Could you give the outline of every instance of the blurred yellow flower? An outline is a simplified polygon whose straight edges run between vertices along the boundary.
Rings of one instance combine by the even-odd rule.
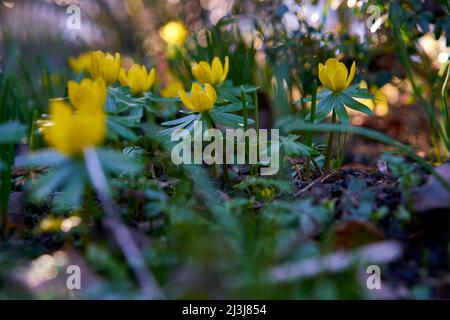
[[[204,88],[197,83],[193,83],[190,95],[189,95],[183,90],[179,90],[179,97],[186,107],[196,112],[202,112],[207,111],[213,108],[215,103],[217,99],[217,95],[215,89],[210,85],[206,83]]]
[[[152,68],[149,73],[144,65],[133,64],[131,68],[128,71],[128,73],[123,69],[120,70],[119,80],[121,85],[130,87],[132,94],[136,96],[142,94],[150,89],[154,83],[155,79],[155,70],[156,69]]]
[[[160,36],[168,45],[175,46],[180,46],[184,43],[187,36],[187,30],[185,26],[182,22],[178,21],[172,21],[161,27],[159,32]]]
[[[386,95],[384,94],[382,90],[374,85],[370,87],[370,92],[374,95],[374,99],[367,99],[357,98],[356,100],[370,108],[376,115],[381,117],[385,116],[388,112],[389,108]],[[360,83],[360,89],[368,89],[367,81],[363,80]]]
[[[375,87],[373,91],[374,93],[374,97],[375,109],[374,111],[376,115],[381,117],[386,116],[389,111],[389,107],[386,95],[384,94],[382,90],[376,87]]]
[[[184,90],[184,87],[182,82],[178,80],[177,80],[170,83],[165,87],[162,89],[161,90],[161,96],[165,98],[168,98],[177,97],[179,91]]]
[[[79,109],[74,113],[70,105],[63,100],[52,100],[50,103],[51,126],[46,127],[43,132],[45,138],[49,144],[59,152],[67,156],[72,156],[76,157],[82,155],[85,148],[99,146],[102,142],[106,133],[106,117],[103,109],[96,107],[90,109],[83,107]]]
[[[105,83],[103,79],[98,77],[94,80],[85,78],[79,83],[72,81],[68,81],[68,93],[70,101],[74,107],[78,109],[87,108],[87,109],[99,107],[102,111],[106,100],[107,92]]]
[[[56,217],[48,216],[44,218],[43,218],[40,223],[39,226],[42,232],[55,232],[60,231],[60,227],[63,220],[61,217]]]
[[[228,74],[229,70],[229,60],[228,55],[225,59],[224,66],[218,57],[215,57],[211,65],[207,61],[202,61],[192,67],[192,73],[197,80],[203,83],[207,83],[215,86],[223,82],[226,78]]]
[[[89,72],[90,74],[91,68],[91,52],[85,52],[87,53],[82,53],[76,57],[69,57],[68,60],[69,65],[73,71],[77,73],[84,72]]]
[[[373,111],[374,109],[374,104],[372,99],[370,99],[356,98],[356,100],[365,105],[370,109]],[[359,85],[360,89],[368,89],[368,86],[366,81],[364,80],[362,80]]]
[[[266,199],[270,198],[274,195],[274,191],[270,188],[268,187],[266,187],[262,189],[261,193],[260,193],[262,198]]]
[[[336,59],[331,58],[326,61],[325,65],[319,62],[319,78],[322,84],[327,88],[335,93],[339,93],[346,89],[351,83],[354,77],[355,73],[355,62],[352,63],[351,69],[349,74],[347,67]]]
[[[105,53],[101,51],[94,51],[91,56],[91,72],[94,77],[102,77],[105,81],[108,86],[114,83],[118,79],[121,66],[121,58],[119,53],[116,53],[114,56],[109,53]]]

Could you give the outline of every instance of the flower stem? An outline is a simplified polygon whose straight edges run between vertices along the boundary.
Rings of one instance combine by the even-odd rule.
[[[327,146],[326,157],[324,169],[326,171],[331,171],[331,162],[333,143],[334,137],[334,133],[332,130],[329,134],[329,136]],[[334,124],[336,120],[336,113],[333,109],[331,123]]]
[[[414,71],[411,58],[401,34],[402,27],[399,22],[400,20],[396,13],[398,11],[393,8],[390,12],[393,23],[394,38],[396,42],[396,46],[399,51],[399,56],[405,70],[406,75],[412,87],[413,94],[420,103],[422,107],[427,114],[430,126],[430,131],[431,143],[435,154],[436,162],[442,162],[441,153],[439,146],[439,141],[446,137],[442,127],[437,123],[437,119],[435,117],[435,109],[434,102],[429,103],[424,96],[417,84],[414,77]],[[398,3],[395,9],[397,9]]]
[[[121,220],[119,212],[115,205],[111,196],[111,192],[105,175],[102,166],[95,149],[85,149],[84,156],[87,170],[93,186],[102,205],[105,215],[102,222],[106,228],[110,230],[136,278],[140,286],[143,297],[149,299],[160,299],[164,297],[162,292],[154,277],[148,270],[141,253],[130,232]]]
[[[247,132],[248,126],[248,115],[246,99],[245,91],[243,86],[241,86],[241,99],[242,103],[243,121],[244,131]],[[245,162],[247,163],[249,151],[249,141],[247,135],[245,138]]]
[[[260,151],[259,144],[259,107],[258,94],[257,89],[254,93],[254,115],[255,125],[257,140],[257,161],[259,164],[259,149]]]
[[[2,227],[2,238],[6,239],[8,235],[9,229],[8,207],[11,190],[11,175],[14,153],[14,145],[3,145],[0,152],[1,154],[1,159],[5,166],[1,172],[1,179],[0,202],[1,217]]]
[[[0,146],[0,160],[3,164],[3,168],[0,172],[0,211],[2,228],[1,233],[2,238],[6,240],[9,232],[9,225],[8,208],[12,184],[11,178],[12,176],[12,169],[14,161],[15,151],[13,144],[5,144]],[[7,78],[5,86],[5,89],[2,90],[2,94],[0,98],[0,122],[3,123],[11,119],[15,119],[14,107],[17,107],[17,101],[15,98],[11,106],[8,105],[9,90],[11,82]],[[8,114],[8,110],[12,111],[12,114]]]
[[[317,96],[317,82],[315,79],[313,83],[312,94],[311,110],[310,115],[310,123],[314,125],[316,108]],[[310,169],[311,165],[311,156],[308,156],[307,159],[306,163],[306,167],[307,179],[310,179],[311,175]],[[312,145],[312,132],[308,132],[306,137],[307,141],[307,144],[310,148]]]
[[[222,173],[224,181],[226,182],[228,177],[228,172],[225,161],[225,152],[224,154],[224,158],[222,168]],[[216,127],[212,118],[208,115],[206,115],[206,121],[208,125],[208,128],[212,129],[216,129]],[[212,166],[213,166],[213,174],[214,178],[218,178],[219,175],[218,166],[216,162],[214,162]]]
[[[217,164],[215,161],[213,164],[213,174],[214,178],[218,178],[218,169]]]
[[[228,169],[226,161],[226,152],[227,151],[223,152],[223,157],[222,174],[224,182],[225,183],[229,182],[228,181]]]
[[[339,171],[339,175],[341,170],[341,169],[343,161],[344,161],[344,155],[347,142],[347,137],[348,135],[346,131],[344,134],[344,140],[342,145],[340,149],[340,153],[338,165]]]

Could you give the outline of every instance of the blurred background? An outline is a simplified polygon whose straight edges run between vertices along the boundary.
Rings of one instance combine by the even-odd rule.
[[[357,80],[364,80],[372,92],[383,96],[383,102],[373,106],[376,117],[370,119],[369,125],[400,137],[404,141],[415,145],[422,156],[429,152],[426,128],[424,132],[411,132],[411,128],[423,122],[421,110],[417,110],[409,123],[402,122],[403,112],[396,113],[381,122],[376,119],[388,116],[389,109],[415,105],[402,63],[396,55],[394,17],[402,27],[401,35],[406,41],[412,62],[419,64],[420,83],[431,88],[437,76],[437,72],[449,58],[449,20],[443,1],[399,0],[389,2],[360,0],[275,0],[271,1],[259,0],[96,0],[24,0],[20,1],[2,1],[0,7],[0,69],[8,68],[13,72],[34,73],[46,66],[53,82],[52,93],[64,94],[65,87],[58,88],[58,83],[63,83],[67,58],[88,50],[99,49],[123,54],[122,64],[126,67],[137,61],[156,66],[160,75],[158,79],[162,85],[170,81],[167,70],[171,67],[186,77],[190,70],[180,70],[180,62],[227,54],[235,56],[231,66],[231,78],[236,85],[251,83],[262,87],[263,115],[262,124],[266,127],[274,125],[278,118],[290,114],[293,102],[310,93],[312,84],[309,77],[317,75],[316,65],[332,55],[346,62],[357,61]],[[208,41],[205,31],[212,27],[218,27],[214,35],[216,43],[202,55],[192,44],[208,47]],[[369,118],[355,114],[351,121],[358,126],[367,122]],[[174,43],[185,41],[187,51],[173,50]],[[162,28],[170,22],[181,23],[167,29],[163,35]],[[47,95],[41,95],[41,108],[45,111]]]
[[[335,56],[349,67],[354,60],[357,67],[355,82],[365,86],[378,100],[366,102],[374,112],[373,118],[357,113],[351,114],[351,124],[376,129],[412,146],[419,157],[428,157],[431,151],[429,120],[413,91],[412,81],[419,89],[419,93],[434,104],[440,95],[435,87],[439,72],[448,61],[450,53],[450,2],[437,0],[395,0],[391,1],[369,0],[51,0],[22,0],[18,1],[0,1],[0,76],[10,78],[19,109],[19,120],[32,130],[34,121],[47,113],[49,98],[66,96],[67,79],[77,79],[80,71],[69,68],[68,59],[91,50],[101,50],[121,53],[123,67],[130,67],[134,61],[157,68],[156,91],[178,78],[186,87],[192,80],[190,65],[193,61],[210,60],[215,56],[230,56],[230,72],[228,77],[235,86],[247,84],[258,86],[262,128],[282,126],[281,119],[305,113],[308,107],[298,103],[299,98],[311,96],[313,79],[317,79],[317,64]],[[192,196],[191,185],[184,181],[168,207],[165,192],[161,206],[184,224],[170,229],[175,239],[173,248],[165,248],[168,237],[160,236],[160,247],[147,251],[149,263],[172,297],[245,298],[252,297],[275,298],[367,298],[366,294],[360,290],[360,275],[354,270],[344,270],[343,276],[317,277],[317,283],[306,281],[304,287],[285,287],[259,283],[242,289],[237,284],[252,284],[258,270],[271,265],[276,241],[284,249],[291,240],[289,232],[276,234],[270,230],[254,230],[244,224],[235,234],[212,228],[211,236],[203,236],[205,226],[178,213],[190,210],[196,213],[197,207],[190,204]],[[129,289],[129,277],[124,266],[110,251],[98,245],[103,239],[95,239],[84,257],[73,248],[72,238],[64,240],[65,231],[58,230],[58,237],[28,237],[26,243],[12,240],[0,256],[0,297],[11,297],[17,288],[16,283],[22,283],[35,298],[64,297],[65,282],[52,282],[40,291],[48,281],[66,276],[57,271],[60,266],[75,263],[88,270],[91,265],[95,271],[86,274],[92,286],[106,279],[112,280],[109,287],[91,293],[91,297],[114,298],[113,289]],[[345,162],[373,167],[386,146],[351,136],[348,143]],[[294,259],[320,255],[319,245],[310,241],[297,246]],[[32,207],[33,221],[28,223],[44,234],[49,223],[40,210]],[[152,242],[167,230],[160,231],[152,220],[149,237],[141,236],[142,243]],[[226,208],[231,212],[245,212],[247,203],[239,197],[238,202]],[[307,203],[306,208],[293,206],[292,212],[318,212],[325,209]],[[179,109],[175,106],[162,116],[162,120],[174,116]],[[413,265],[405,276],[406,284],[417,270]],[[1,279],[17,279],[11,287],[3,286]],[[386,252],[397,248],[383,248],[377,251],[377,257],[384,257]],[[68,231],[81,223],[67,219]],[[17,192],[13,204],[23,203],[22,195]],[[283,208],[275,206],[266,212],[279,214]],[[262,234],[268,237],[258,241],[251,241]],[[403,58],[398,49],[405,47]],[[248,252],[258,252],[256,259]],[[26,271],[17,268],[27,264]],[[227,277],[220,277],[228,270]],[[330,201],[328,209],[334,206]]]

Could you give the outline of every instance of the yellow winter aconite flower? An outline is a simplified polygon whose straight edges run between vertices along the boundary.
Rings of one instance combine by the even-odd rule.
[[[121,58],[119,53],[116,53],[114,56],[109,53],[105,53],[101,51],[94,51],[91,56],[91,72],[94,77],[102,77],[105,81],[107,85],[111,85],[118,79],[121,66]]]
[[[179,90],[179,97],[186,107],[194,111],[198,112],[202,112],[207,111],[213,108],[215,103],[217,99],[217,95],[215,90],[210,84],[205,84],[204,88],[200,85],[196,83],[193,83],[190,95],[189,95],[183,90]]]
[[[97,107],[89,108],[82,107],[75,114],[70,106],[63,100],[52,100],[50,103],[50,114],[52,121],[52,125],[46,128],[44,132],[44,136],[48,143],[59,152],[67,156],[78,156],[82,155],[84,149],[88,147],[94,147],[101,144],[106,134],[106,117],[103,109]]]
[[[79,73],[83,71],[86,72],[90,72],[91,68],[91,52],[85,52],[87,53],[82,53],[76,57],[69,57],[68,60],[69,65],[74,72]]]
[[[84,79],[79,83],[72,81],[68,81],[68,93],[70,101],[74,107],[81,110],[84,106],[88,109],[93,107],[97,107],[103,110],[103,107],[106,101],[107,92],[106,89],[106,84],[102,78],[99,77],[94,80],[88,79]]]
[[[382,117],[387,115],[389,111],[389,107],[386,95],[385,95],[381,89],[377,88],[374,91],[375,113],[378,116]]]
[[[356,100],[365,105],[373,111],[374,107],[374,104],[372,99],[367,99],[357,98]],[[359,85],[360,89],[368,89],[368,86],[366,81],[364,80],[362,80]]]
[[[131,91],[133,95],[140,95],[150,89],[154,83],[155,79],[155,68],[151,69],[149,73],[144,65],[133,64],[131,68],[126,73],[124,69],[120,70],[119,80],[122,85],[130,87]]]
[[[262,189],[260,193],[262,198],[266,199],[270,198],[274,195],[274,191],[270,188],[266,187]]]
[[[202,61],[192,67],[192,73],[197,80],[203,83],[207,83],[215,86],[223,82],[226,78],[228,74],[229,70],[229,60],[228,55],[225,59],[224,66],[218,57],[215,57],[211,65],[207,61]]]
[[[51,217],[48,216],[41,220],[39,227],[40,226],[41,231],[46,232],[52,232],[59,231],[60,229],[61,224],[63,220],[61,217]]]
[[[177,80],[170,83],[165,87],[161,90],[161,96],[165,98],[168,98],[177,97],[179,91],[184,90],[184,87],[182,82],[178,80]]]
[[[356,100],[360,102],[370,108],[376,115],[381,117],[385,116],[388,112],[389,108],[386,96],[381,89],[374,85],[370,87],[370,92],[374,95],[374,99],[365,99],[357,98]],[[363,80],[360,83],[360,89],[368,89],[367,81]]]
[[[327,88],[335,93],[339,93],[346,89],[351,83],[354,77],[355,73],[355,62],[352,63],[351,69],[349,74],[347,67],[336,59],[331,58],[326,61],[325,65],[319,63],[319,78],[322,84]]]
[[[184,43],[187,36],[187,30],[185,26],[182,22],[176,21],[171,21],[165,25],[160,29],[159,33],[161,37],[168,45],[175,46],[180,46]]]

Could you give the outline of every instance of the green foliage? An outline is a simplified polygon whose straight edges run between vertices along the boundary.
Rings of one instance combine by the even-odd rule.
[[[236,16],[226,17],[188,39],[185,45],[171,50],[167,57],[168,67],[157,58],[149,57],[163,70],[190,88],[193,82],[190,66],[197,61],[230,58],[230,69],[227,80],[216,86],[218,100],[210,111],[199,113],[185,109],[179,98],[162,98],[158,91],[158,86],[138,97],[133,95],[128,87],[113,84],[107,91],[107,135],[103,147],[95,150],[93,160],[98,159],[100,167],[92,166],[91,159],[84,154],[69,158],[51,149],[43,149],[38,119],[47,118],[48,99],[67,96],[66,84],[69,78],[79,81],[88,74],[75,75],[61,66],[48,51],[55,43],[22,46],[5,31],[5,69],[0,80],[0,205],[3,229],[8,221],[8,208],[11,192],[26,193],[31,201],[25,211],[26,223],[19,223],[16,237],[24,240],[24,246],[37,243],[39,250],[19,256],[0,242],[0,262],[11,268],[9,260],[32,259],[62,245],[73,246],[105,284],[94,296],[118,298],[115,292],[139,298],[132,283],[138,279],[126,254],[119,254],[120,240],[114,246],[105,240],[108,218],[124,219],[123,230],[132,232],[144,257],[144,270],[152,272],[168,298],[319,298],[366,298],[359,281],[360,267],[353,262],[338,272],[318,271],[283,284],[275,283],[268,275],[268,270],[286,263],[303,263],[316,266],[318,259],[335,261],[324,255],[331,247],[324,240],[333,230],[334,223],[355,220],[380,227],[390,219],[409,225],[415,216],[411,204],[411,189],[421,182],[419,167],[431,172],[450,192],[450,184],[434,171],[433,161],[442,162],[448,159],[450,127],[448,112],[448,83],[450,68],[448,62],[438,74],[427,57],[418,47],[418,40],[427,30],[449,38],[448,7],[439,3],[434,10],[424,1],[372,1],[349,10],[345,2],[335,11],[343,26],[334,33],[325,29],[329,6],[327,1],[320,24],[312,25],[298,15],[299,30],[288,30],[283,18],[290,9],[282,0],[271,3],[256,1],[251,4],[260,9],[261,17],[253,18],[244,12],[245,8],[238,0],[234,9]],[[371,116],[373,111],[356,99],[372,99],[373,95],[355,84],[338,94],[317,87],[318,63],[335,56],[345,63],[355,60],[357,65],[355,83],[363,79],[380,86],[402,76],[411,84],[414,95],[427,114],[431,129],[435,159],[420,158],[412,147],[375,130],[350,125],[349,109]],[[174,165],[170,160],[171,143],[170,136],[177,128],[192,131],[197,120],[201,121],[204,129],[213,127],[223,131],[229,128],[260,128],[260,122],[280,129],[281,168],[279,176],[268,177],[258,176],[258,165]],[[345,179],[345,170],[341,170],[347,135],[353,134],[385,144],[403,156],[384,155],[402,196],[407,198],[407,204],[377,204],[375,191],[363,179]],[[369,4],[377,4],[388,19],[376,36],[362,39],[350,33],[346,14],[350,12],[363,19]],[[83,215],[81,229],[63,236],[32,233],[27,228],[39,229],[39,222],[48,215],[74,213]],[[401,62],[405,76],[394,70],[375,70],[378,54],[391,53],[396,63]],[[335,133],[338,141],[335,172],[328,172]],[[431,292],[419,286],[412,289],[412,296],[429,297]],[[138,60],[141,52],[130,46],[119,48]],[[0,267],[0,298],[7,279],[5,269]],[[329,133],[328,143],[323,144],[321,134]],[[379,45],[373,42],[386,36],[387,42]],[[164,75],[157,75],[157,81],[165,82]],[[323,123],[331,113],[332,123]],[[312,190],[305,196],[297,190]],[[357,262],[353,252],[345,252]],[[69,54],[56,51],[65,59]],[[26,144],[30,152],[24,156]]]

